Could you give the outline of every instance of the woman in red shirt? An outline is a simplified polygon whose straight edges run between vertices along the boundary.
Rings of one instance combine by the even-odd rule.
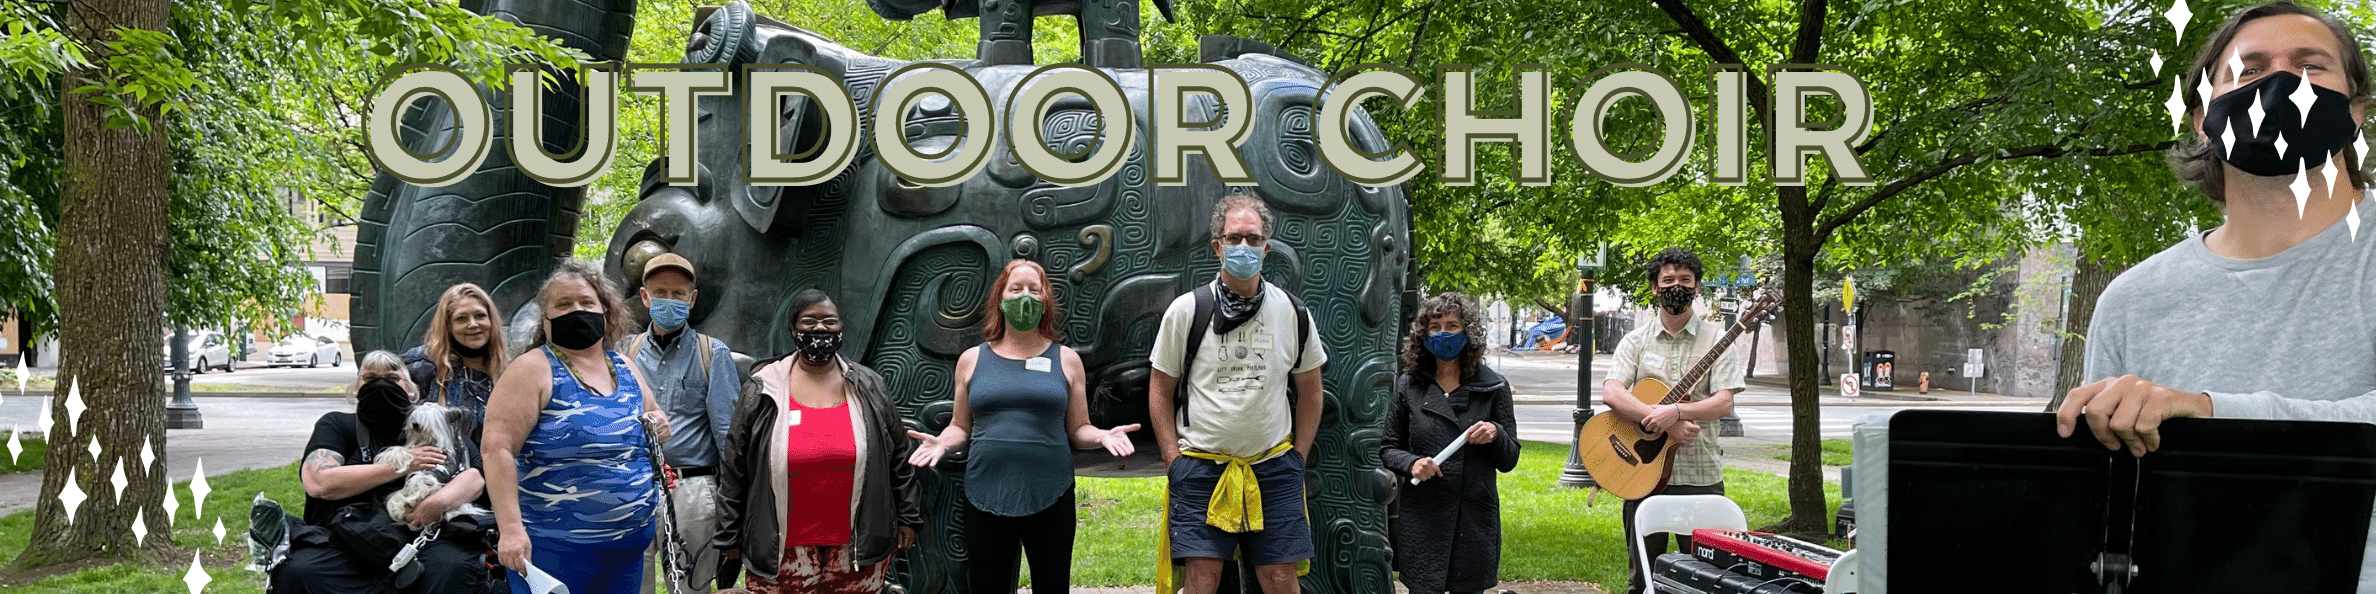
[[[905,462],[913,446],[882,378],[870,369],[841,359],[842,329],[837,306],[822,292],[811,288],[794,296],[792,329],[798,352],[757,363],[743,388],[722,455],[719,486],[720,530],[712,543],[728,559],[740,559],[746,571],[748,587],[754,593],[875,593],[885,590],[890,557],[912,545],[922,521],[914,469]]]

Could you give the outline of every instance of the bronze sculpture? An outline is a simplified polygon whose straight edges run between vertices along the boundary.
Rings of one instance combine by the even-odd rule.
[[[1188,185],[1160,187],[1150,179],[1147,135],[1136,135],[1121,172],[1096,185],[1068,189],[1036,178],[999,142],[985,171],[957,185],[933,188],[907,183],[873,158],[871,144],[836,179],[813,186],[762,187],[743,182],[744,110],[736,96],[699,98],[699,185],[661,184],[662,162],[648,166],[638,200],[611,238],[605,271],[632,290],[642,261],[665,251],[680,254],[704,270],[693,325],[733,346],[741,358],[790,352],[785,301],[800,288],[819,287],[836,296],[853,336],[845,353],[883,373],[915,425],[933,432],[949,421],[952,362],[978,339],[986,286],[1008,258],[1032,258],[1050,269],[1062,301],[1065,342],[1080,352],[1091,378],[1092,415],[1101,427],[1146,420],[1147,349],[1165,305],[1219,270],[1207,246],[1209,210],[1226,189],[1200,155],[1187,159]],[[1332,356],[1311,494],[1317,557],[1303,587],[1318,592],[1381,592],[1392,588],[1384,515],[1392,480],[1377,466],[1377,442],[1395,368],[1397,329],[1412,299],[1409,214],[1402,187],[1368,188],[1347,181],[1320,161],[1313,124],[1326,75],[1249,39],[1205,39],[1203,61],[1236,72],[1252,89],[1252,135],[1240,149],[1279,221],[1264,278],[1300,295],[1312,309]],[[435,292],[416,285],[467,280],[492,287],[505,308],[520,308],[528,295],[506,293],[506,279],[540,274],[565,249],[575,198],[500,198],[514,188],[491,163],[456,192],[404,187],[374,194],[364,235],[375,242],[358,251],[358,348],[390,348],[411,342]],[[702,11],[684,62],[713,64],[802,64],[844,80],[864,126],[873,122],[871,94],[905,61],[869,56],[736,4]],[[910,592],[951,592],[963,589],[959,472],[927,473],[927,521],[937,527],[895,570]],[[1098,144],[1103,123],[1081,98],[1068,95],[1043,116],[1045,140],[1062,153]],[[906,141],[928,152],[955,142],[961,116],[945,101],[925,100],[907,116]],[[950,62],[979,80],[1000,110],[1032,66],[982,59]],[[1137,67],[1135,3],[1132,7],[1127,67],[1100,68],[1121,84],[1145,130],[1150,72]],[[789,150],[815,141],[820,116],[799,98],[785,98],[777,122]],[[1111,461],[1101,452],[1081,452],[1079,467],[1086,474],[1152,476],[1161,472],[1149,446],[1134,460]],[[1381,152],[1387,145],[1379,126],[1358,112],[1350,128],[1360,149]],[[435,114],[407,113],[422,133],[407,140],[434,147]],[[471,211],[442,205],[519,200],[521,211]],[[1189,121],[1209,120],[1215,104],[1191,99]],[[445,254],[469,254],[477,262],[443,262]],[[426,243],[441,235],[462,241]]]

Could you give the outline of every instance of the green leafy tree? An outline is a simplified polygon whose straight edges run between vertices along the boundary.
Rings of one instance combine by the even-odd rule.
[[[56,402],[45,474],[31,542],[15,563],[23,568],[91,558],[154,559],[167,542],[152,538],[144,550],[129,529],[137,517],[150,533],[166,533],[164,459],[140,463],[143,449],[164,453],[163,400],[158,379],[164,323],[223,326],[286,315],[307,290],[300,252],[316,230],[291,217],[291,200],[310,200],[335,213],[368,178],[357,143],[358,98],[386,66],[415,62],[449,62],[484,82],[495,82],[503,64],[525,60],[575,66],[577,55],[518,26],[421,0],[345,0],[258,5],[99,0],[60,3],[5,0],[6,36],[0,38],[0,120],[0,214],[0,282],[0,299],[37,320],[54,312],[64,384],[78,386],[86,412],[72,419],[64,402]],[[120,488],[106,478],[119,466],[127,480]]]

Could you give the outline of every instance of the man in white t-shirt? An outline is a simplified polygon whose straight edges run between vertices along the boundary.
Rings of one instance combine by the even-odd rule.
[[[1185,593],[1210,594],[1216,591],[1223,561],[1243,555],[1256,566],[1256,577],[1267,594],[1296,593],[1296,563],[1315,556],[1303,499],[1306,462],[1317,434],[1322,406],[1321,369],[1328,358],[1310,316],[1297,298],[1260,278],[1272,226],[1268,207],[1251,193],[1234,193],[1219,200],[1212,217],[1212,247],[1224,266],[1219,279],[1174,300],[1166,312],[1151,351],[1150,412],[1157,443],[1169,470],[1168,535],[1171,560],[1186,565]]]

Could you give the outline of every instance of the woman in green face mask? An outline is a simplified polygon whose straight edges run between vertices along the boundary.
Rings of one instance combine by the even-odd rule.
[[[1141,428],[1136,423],[1102,430],[1089,424],[1085,375],[1078,352],[1059,344],[1056,298],[1041,265],[1021,259],[1008,263],[998,278],[988,302],[983,345],[960,355],[955,373],[954,412],[949,426],[936,435],[909,431],[919,443],[908,462],[920,467],[935,468],[946,455],[970,449],[962,462],[969,515],[966,534],[972,592],[1011,592],[1019,585],[1019,552],[1029,556],[1034,594],[1068,593],[1075,515],[1071,449],[1104,449],[1118,458],[1135,452],[1127,433]]]

